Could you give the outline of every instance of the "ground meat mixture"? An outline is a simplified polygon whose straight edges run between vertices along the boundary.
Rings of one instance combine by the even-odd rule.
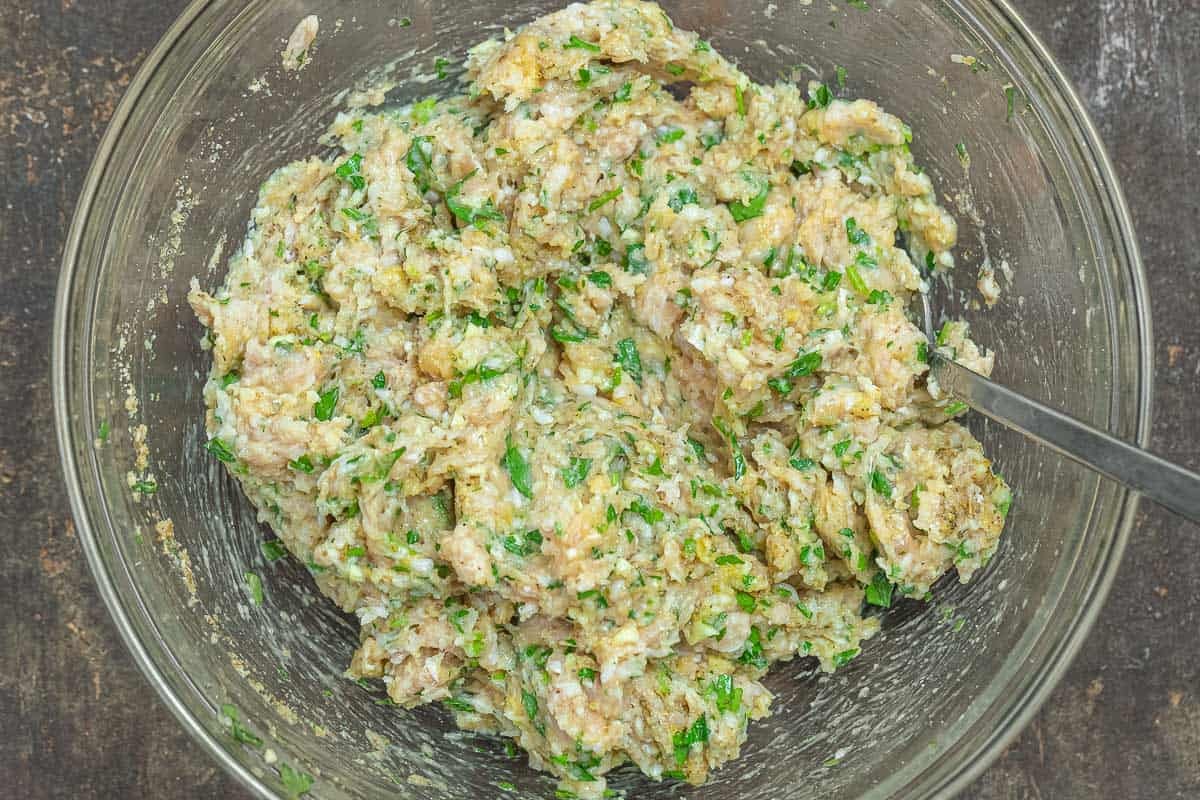
[[[574,797],[599,797],[609,769],[631,761],[649,777],[698,783],[740,751],[749,721],[768,715],[772,697],[760,681],[772,662],[810,656],[828,671],[850,662],[878,626],[863,605],[887,606],[898,596],[921,598],[952,567],[965,582],[996,550],[1011,494],[968,431],[952,420],[966,407],[931,392],[925,381],[929,348],[940,345],[985,374],[992,364],[959,322],[946,325],[934,346],[906,316],[908,301],[952,265],[956,226],[910,155],[910,128],[869,100],[840,100],[826,85],[755,84],[695,34],[677,29],[657,5],[632,0],[603,0],[563,9],[469,53],[466,94],[373,113],[342,114],[331,129],[343,152],[286,165],[263,184],[248,236],[214,294],[193,286],[190,301],[207,330],[214,365],[206,389],[210,451],[230,468],[268,523],[331,599],[362,622],[351,675],[382,680],[396,705],[445,702],[462,727],[512,737]]]

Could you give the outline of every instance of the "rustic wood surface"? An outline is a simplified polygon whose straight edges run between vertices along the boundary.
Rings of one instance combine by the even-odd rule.
[[[248,796],[187,738],[144,681],[107,618],[76,541],[54,449],[48,369],[52,304],[63,242],[81,182],[105,124],[141,61],[184,4],[184,0],[6,0],[0,13],[0,420],[0,798],[239,798]],[[1143,248],[1157,333],[1154,450],[1194,469],[1200,468],[1200,317],[1200,83],[1193,74],[1200,61],[1200,4],[1195,0],[1018,0],[1016,4],[1056,54],[1092,113],[1121,175]],[[1144,503],[1121,573],[1095,630],[1059,688],[1025,732],[966,794],[969,798],[1192,798],[1200,796],[1200,596],[1199,529]]]

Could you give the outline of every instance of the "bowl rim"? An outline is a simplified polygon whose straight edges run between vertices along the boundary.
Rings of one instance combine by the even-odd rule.
[[[82,242],[101,181],[130,116],[151,79],[197,18],[220,0],[191,0],[150,51],[118,104],[93,156],[76,204],[64,248],[56,291],[51,344],[51,387],[59,462],[78,536],[99,593],[123,641],[143,675],[184,729],[223,769],[259,798],[277,797],[265,781],[232,756],[178,696],[140,638],[102,557],[83,491],[72,438],[68,376],[70,361],[70,301]],[[1092,172],[1118,233],[1113,246],[1125,248],[1133,328],[1141,335],[1134,368],[1137,383],[1134,414],[1134,442],[1145,449],[1149,441],[1153,400],[1153,335],[1147,278],[1129,208],[1105,145],[1075,89],[1050,52],[1008,0],[981,0],[1016,37],[1009,45],[1023,48],[1043,72],[1049,93],[1076,126],[1077,143],[1093,162],[1080,164]],[[1109,549],[1089,588],[1090,599],[1081,606],[1070,629],[1048,653],[1023,694],[1011,702],[1004,722],[995,734],[979,743],[973,756],[917,790],[933,796],[955,795],[981,775],[1025,728],[1061,680],[1091,630],[1112,587],[1127,544],[1139,502],[1137,493],[1117,486],[1114,502],[1115,527]]]

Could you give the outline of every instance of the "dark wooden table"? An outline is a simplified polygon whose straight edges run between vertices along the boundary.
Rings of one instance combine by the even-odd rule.
[[[152,693],[111,626],[76,541],[54,449],[48,367],[52,305],[63,241],[85,172],[106,122],[140,62],[184,4],[184,0],[7,0],[0,12],[0,615],[0,796],[18,798],[246,797],[184,733]],[[1194,469],[1200,468],[1200,200],[1200,8],[1197,0],[1020,0],[1017,4],[1061,61],[1093,115],[1124,183],[1146,260],[1157,336],[1154,450]],[[1119,579],[1093,634],[1061,685],[1027,730],[966,794],[973,798],[1196,798],[1200,789],[1200,529],[1144,504]]]

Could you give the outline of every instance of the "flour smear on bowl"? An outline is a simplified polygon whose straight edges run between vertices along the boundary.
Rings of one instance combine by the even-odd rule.
[[[261,515],[332,600],[361,621],[361,642],[348,667],[352,676],[382,680],[397,706],[444,702],[462,727],[511,737],[573,797],[600,797],[608,771],[629,760],[653,779],[699,782],[738,753],[750,722],[770,714],[771,696],[760,681],[773,662],[811,656],[828,672],[853,661],[879,626],[863,607],[923,596],[951,568],[965,581],[994,554],[1011,496],[968,431],[952,420],[966,409],[926,384],[928,346],[904,309],[934,273],[952,269],[956,226],[909,153],[910,129],[869,100],[844,101],[824,85],[756,85],[693,33],[680,31],[655,4],[615,0],[569,7],[470,51],[467,94],[377,113],[342,114],[332,128],[342,154],[289,164],[263,184],[246,241],[214,294],[194,287],[189,299],[206,327],[214,364],[206,389],[210,449],[236,476]],[[937,342],[980,373],[992,366],[961,323],[948,323]]]

